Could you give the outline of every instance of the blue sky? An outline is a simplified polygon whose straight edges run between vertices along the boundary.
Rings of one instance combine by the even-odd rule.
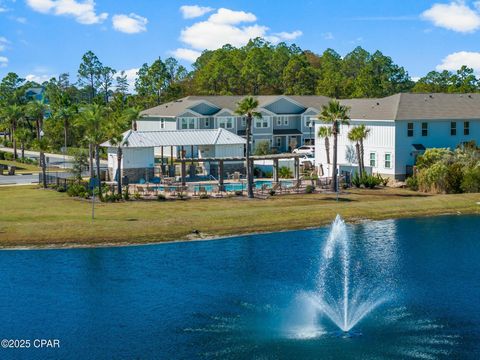
[[[131,0],[0,0],[0,77],[11,71],[34,80],[43,80],[67,71],[75,78],[81,56],[88,50],[94,51],[103,63],[119,70],[127,70],[131,80],[137,70],[145,61],[150,63],[156,58],[177,55],[187,67],[198,53],[206,48],[213,49],[226,42],[239,46],[244,44],[250,36],[263,36],[274,42],[285,41],[319,53],[330,47],[344,55],[359,45],[370,51],[379,50],[407,69],[412,77],[424,76],[430,70],[455,69],[464,64],[471,66],[480,74],[480,1],[448,1],[406,0],[402,1],[344,0],[331,1],[289,0],[231,0],[227,1]]]

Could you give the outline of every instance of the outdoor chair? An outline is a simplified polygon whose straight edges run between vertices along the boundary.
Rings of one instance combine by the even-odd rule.
[[[283,189],[282,190],[282,186],[281,182],[278,182],[273,185],[271,190],[276,192],[281,193]]]

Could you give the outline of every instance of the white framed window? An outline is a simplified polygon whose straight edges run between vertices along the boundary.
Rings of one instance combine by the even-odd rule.
[[[218,121],[218,127],[220,128],[229,129],[233,129],[233,118],[229,117],[224,117],[226,118],[219,118]]]
[[[165,127],[165,120],[163,119],[161,119],[160,126],[161,129],[164,129]]]
[[[281,137],[276,137],[276,145],[279,149],[281,147],[282,141]]]
[[[195,118],[181,118],[181,129],[195,129]]]
[[[263,118],[255,118],[255,128],[267,128],[271,125],[270,124],[269,118],[265,117],[261,117]]]
[[[282,120],[280,116],[276,117],[276,124],[277,126],[281,126],[282,124]]]
[[[289,118],[286,116],[284,116],[283,119],[283,124],[284,126],[288,126],[289,124]]]
[[[242,117],[241,121],[241,125],[242,127],[246,127],[246,118],[244,117]]]
[[[385,153],[384,158],[384,168],[389,169],[392,167],[391,154],[392,153]]]
[[[376,167],[376,154],[375,152],[371,152],[369,156],[369,162],[371,167]]]
[[[210,127],[210,118],[205,118],[204,123],[206,128],[207,126],[207,128]]]

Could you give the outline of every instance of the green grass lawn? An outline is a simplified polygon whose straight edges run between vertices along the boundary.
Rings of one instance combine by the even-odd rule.
[[[29,164],[25,164],[20,162],[7,160],[0,160],[0,165],[15,166],[16,168],[16,174],[34,173],[38,173],[41,172],[41,167],[40,167],[36,165]],[[64,169],[55,167],[48,167],[47,170],[48,171],[62,172],[65,171]],[[4,170],[4,174],[6,174],[7,170]]]
[[[0,246],[52,245],[56,246],[158,242],[193,238],[192,231],[197,230],[204,236],[218,236],[315,227],[330,223],[338,212],[348,221],[436,215],[451,213],[463,213],[480,214],[480,194],[438,195],[427,195],[400,189],[354,190],[342,195],[339,202],[335,201],[335,195],[309,194],[278,196],[265,200],[248,200],[244,198],[233,198],[159,202],[155,201],[135,201],[119,203],[96,204],[96,220],[91,222],[91,202],[70,198],[64,193],[32,187],[0,187]]]

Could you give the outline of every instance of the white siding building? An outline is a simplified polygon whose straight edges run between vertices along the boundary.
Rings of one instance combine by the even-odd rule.
[[[345,168],[350,168],[357,165],[357,157],[355,149],[355,144],[348,140],[347,135],[349,130],[356,125],[364,124],[370,131],[369,137],[364,141],[364,164],[371,167],[373,173],[377,173],[401,180],[412,173],[418,155],[423,153],[426,148],[454,148],[465,142],[472,141],[480,143],[480,94],[398,94],[386,98],[378,99],[366,99],[342,100],[341,103],[350,107],[350,125],[341,125],[338,140],[338,161],[340,172]],[[315,155],[317,166],[321,164],[326,175],[331,175],[332,170],[327,163],[324,140],[317,137]],[[317,120],[314,133],[317,134],[320,126],[326,126]],[[331,157],[333,149],[333,139],[330,139]]]

